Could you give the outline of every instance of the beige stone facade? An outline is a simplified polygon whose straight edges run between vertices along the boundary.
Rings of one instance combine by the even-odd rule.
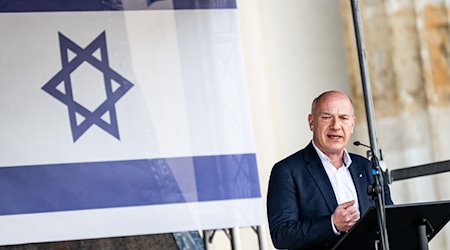
[[[387,168],[392,169],[401,168],[450,159],[450,8],[450,1],[440,0],[359,0],[363,25],[367,59],[373,96],[378,144],[383,149]],[[391,186],[394,200],[398,203],[444,200],[450,199],[450,173],[395,182]],[[344,20],[344,33],[350,83],[358,117],[365,117],[364,106],[350,3],[350,0],[341,0],[341,10]],[[450,225],[431,242],[431,249],[450,249]],[[368,132],[365,123],[360,123],[356,131],[362,135]]]

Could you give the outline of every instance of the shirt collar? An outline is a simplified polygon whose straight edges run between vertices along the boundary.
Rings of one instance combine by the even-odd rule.
[[[322,161],[331,162],[330,158],[323,153],[315,144],[313,140],[311,141],[318,155],[321,160]],[[344,152],[343,157],[344,165],[347,169],[349,167],[352,162],[351,158],[347,150],[344,147]]]

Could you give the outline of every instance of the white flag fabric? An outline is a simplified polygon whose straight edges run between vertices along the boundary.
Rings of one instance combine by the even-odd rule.
[[[0,133],[0,239],[1,245],[169,232],[257,225],[262,223],[261,196],[250,119],[248,95],[244,75],[235,1],[178,1],[102,0],[92,1],[44,0],[34,4],[24,0],[0,2],[0,113],[2,117]]]

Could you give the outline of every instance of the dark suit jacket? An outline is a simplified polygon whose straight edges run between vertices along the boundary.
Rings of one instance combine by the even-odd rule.
[[[285,249],[327,249],[332,247],[340,237],[334,234],[331,224],[331,216],[338,205],[331,184],[319,157],[312,144],[310,142],[307,147],[286,158],[275,164],[272,170],[269,182],[267,202],[268,219],[271,237],[275,247]],[[362,156],[351,154],[352,163],[349,168],[358,196],[359,207],[361,215],[370,207],[375,205],[374,201],[367,193],[367,187],[374,182],[371,173],[371,162]],[[387,184],[384,186],[386,204],[393,204]]]

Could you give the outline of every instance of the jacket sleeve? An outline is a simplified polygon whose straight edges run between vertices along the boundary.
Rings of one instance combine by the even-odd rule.
[[[301,213],[299,204],[301,195],[298,190],[296,181],[288,169],[278,162],[272,170],[269,182],[267,201],[267,209],[270,232],[273,243],[276,248],[290,249],[307,248],[315,246],[330,246],[339,237],[334,234],[331,224],[331,214],[325,216],[317,217],[300,216]],[[305,218],[300,220],[301,217]]]

